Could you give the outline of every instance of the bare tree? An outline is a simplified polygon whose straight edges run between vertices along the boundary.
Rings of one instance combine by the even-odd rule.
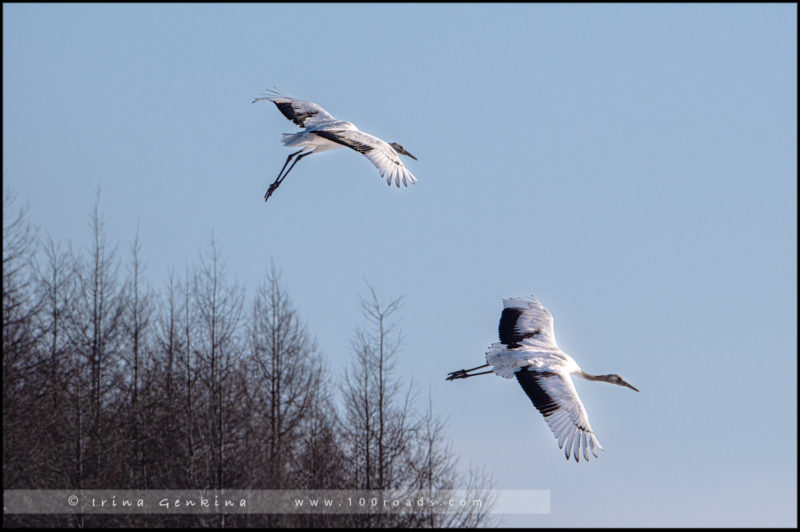
[[[147,441],[146,462],[150,464],[148,477],[151,485],[165,487],[193,485],[189,482],[185,456],[181,453],[186,451],[184,432],[189,412],[184,408],[180,398],[185,391],[181,377],[179,362],[184,354],[184,344],[181,338],[181,327],[180,286],[175,277],[174,270],[170,268],[168,280],[164,295],[153,299],[153,320],[154,326],[150,333],[154,345],[152,349],[152,359],[146,378],[147,400],[152,411],[152,418],[150,424],[151,433]]]
[[[175,397],[175,388],[177,357],[182,348],[179,337],[179,319],[178,298],[174,270],[170,269],[166,296],[162,303],[162,307],[159,322],[159,347],[164,356],[164,362],[165,389],[166,407],[168,411],[173,409]]]
[[[413,387],[410,383],[404,392],[400,379],[395,376],[394,367],[403,338],[394,315],[400,307],[402,298],[397,298],[384,305],[379,301],[373,288],[368,286],[370,294],[368,298],[361,298],[362,311],[369,324],[369,329],[358,328],[351,343],[355,356],[345,375],[343,389],[345,401],[345,433],[351,446],[351,457],[357,461],[355,485],[365,489],[384,489],[393,487],[406,480],[401,466],[401,459],[408,449],[407,444],[410,436],[419,430],[419,425],[412,418]]]
[[[144,269],[141,259],[141,243],[139,239],[138,223],[136,233],[130,249],[131,257],[128,267],[128,278],[125,295],[124,318],[122,322],[124,340],[126,344],[123,357],[126,363],[125,374],[120,377],[123,386],[127,387],[129,422],[129,430],[126,440],[130,441],[131,459],[128,469],[129,486],[139,488],[148,488],[147,471],[147,456],[144,449],[150,421],[149,402],[142,400],[142,381],[146,367],[145,355],[150,353],[148,342],[148,335],[153,313],[152,298],[144,285],[142,277]]]
[[[69,366],[69,347],[64,329],[65,325],[64,320],[70,311],[69,304],[74,299],[75,285],[75,264],[70,251],[62,250],[49,235],[42,247],[45,263],[42,268],[35,267],[37,297],[42,308],[37,317],[37,323],[40,351],[45,354],[49,382],[48,386],[51,408],[58,409],[62,401],[65,388],[62,376]]]
[[[2,264],[3,292],[3,354],[5,371],[14,371],[20,369],[19,364],[24,364],[20,357],[24,352],[29,352],[35,339],[32,333],[31,321],[37,310],[31,291],[31,282],[30,267],[35,245],[35,232],[27,220],[25,209],[20,209],[12,216],[16,196],[8,187],[4,186],[3,193],[3,260]]]
[[[29,360],[37,363],[30,378],[39,390],[39,401],[27,407],[27,414],[34,423],[28,423],[26,432],[36,438],[33,445],[41,450],[42,464],[36,464],[37,472],[35,476],[44,486],[70,488],[74,470],[70,461],[64,459],[71,456],[71,430],[66,420],[71,419],[73,403],[69,394],[73,373],[70,347],[65,330],[65,318],[69,313],[75,290],[74,260],[69,250],[63,250],[49,235],[40,248],[43,265],[33,264],[32,269],[34,286],[33,291],[38,307],[34,321],[36,349],[29,354]]]
[[[196,384],[198,372],[198,365],[196,351],[194,347],[197,334],[196,320],[196,310],[192,303],[192,294],[190,276],[187,265],[183,288],[181,333],[183,341],[183,351],[182,364],[185,371],[183,381],[185,385],[183,397],[185,408],[185,427],[184,431],[185,451],[185,466],[187,474],[187,485],[194,487],[202,487],[197,472],[197,431],[195,419],[196,415],[195,399],[199,394],[196,389]]]
[[[406,489],[411,481],[408,461],[413,454],[413,445],[421,426],[413,411],[414,393],[411,381],[406,388],[395,374],[395,362],[403,339],[394,315],[400,308],[402,298],[396,298],[385,305],[381,303],[372,287],[368,285],[370,296],[361,298],[362,311],[368,323],[368,328],[358,328],[351,343],[355,355],[345,374],[342,388],[344,408],[341,429],[346,448],[346,455],[351,476],[348,482],[351,487],[370,490]],[[398,516],[379,514],[355,522],[372,526],[402,526],[403,522]]]
[[[290,301],[288,293],[281,281],[279,272],[273,263],[264,280],[258,287],[252,302],[251,315],[246,328],[247,340],[245,386],[247,390],[245,399],[247,415],[242,424],[245,428],[243,445],[247,462],[243,469],[251,471],[247,483],[254,487],[274,489],[296,487],[308,481],[307,472],[298,469],[300,457],[305,452],[303,435],[326,385],[322,378],[322,360],[315,341],[308,332]],[[264,516],[262,526],[293,526],[297,520],[287,516]]]
[[[92,243],[87,261],[76,260],[77,283],[74,300],[66,320],[66,330],[74,358],[72,362],[75,376],[71,381],[70,396],[74,399],[75,487],[105,486],[107,480],[106,461],[117,454],[116,444],[120,441],[112,437],[103,414],[105,407],[116,398],[110,393],[119,389],[115,380],[120,360],[123,307],[123,293],[118,281],[119,266],[116,260],[116,247],[110,247],[106,240],[102,219],[99,212],[99,188],[90,221]]]
[[[316,343],[310,336],[289,301],[288,294],[280,282],[280,277],[273,263],[265,281],[260,285],[253,301],[252,316],[248,329],[249,343],[249,363],[252,373],[250,391],[255,400],[253,415],[261,420],[268,468],[265,477],[256,481],[269,488],[288,487],[287,475],[290,470],[299,440],[298,430],[301,422],[317,399],[317,391],[320,387],[320,363]]]
[[[243,309],[243,290],[235,284],[227,285],[226,266],[213,235],[205,256],[201,255],[199,269],[194,276],[194,302],[199,320],[198,340],[195,351],[198,357],[200,381],[205,385],[205,395],[202,399],[207,410],[207,424],[204,428],[205,441],[204,460],[208,485],[215,488],[223,488],[228,479],[225,475],[226,469],[226,457],[225,450],[233,441],[228,440],[229,430],[227,417],[235,405],[236,391],[233,386],[232,372],[241,348],[237,333]],[[224,514],[220,519],[220,526],[224,526]]]
[[[489,480],[471,472],[465,480],[458,473],[457,460],[444,436],[445,424],[434,412],[430,397],[425,415],[416,412],[413,382],[404,387],[402,378],[396,375],[395,364],[403,340],[395,314],[400,309],[401,297],[383,305],[369,284],[369,297],[361,298],[362,312],[370,327],[357,329],[352,345],[354,356],[345,376],[342,388],[344,412],[341,427],[351,477],[348,482],[351,487],[370,490],[385,490],[413,498],[432,497],[439,489],[465,489],[473,497],[486,497]],[[485,521],[490,503],[487,499],[484,506],[477,508],[469,507],[458,513],[443,513],[389,514],[377,512],[362,519],[353,517],[351,525],[426,527],[475,526]]]
[[[445,435],[446,423],[435,413],[429,389],[427,406],[414,447],[415,453],[414,458],[409,461],[409,467],[414,472],[413,485],[416,492],[429,500],[438,499],[441,492],[448,491],[462,494],[469,503],[458,511],[441,512],[431,511],[415,515],[411,526],[433,528],[474,527],[491,524],[489,511],[493,503],[490,493],[492,482],[491,478],[483,472],[471,468],[463,475],[458,468],[458,459]],[[473,501],[480,501],[479,505],[472,504]]]
[[[32,293],[29,267],[33,254],[34,232],[26,218],[25,209],[20,209],[13,215],[15,196],[7,186],[3,188],[3,246],[2,291],[3,393],[3,459],[4,487],[32,487],[29,475],[40,467],[44,459],[44,451],[39,443],[40,432],[31,429],[30,423],[31,407],[36,409],[41,383],[36,377],[39,360],[35,352],[36,336],[33,329],[37,308]]]

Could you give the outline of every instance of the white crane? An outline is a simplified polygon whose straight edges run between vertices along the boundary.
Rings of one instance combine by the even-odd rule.
[[[381,139],[363,132],[350,122],[339,121],[317,104],[293,98],[276,91],[268,90],[271,95],[254,99],[252,103],[268,100],[274,103],[285,117],[305,129],[295,134],[283,133],[283,144],[288,147],[300,147],[301,149],[289,155],[277,178],[270,186],[264,197],[265,201],[269,198],[300,159],[310,154],[337,149],[346,146],[366,156],[379,170],[382,178],[385,174],[389,186],[394,181],[398,188],[401,182],[406,186],[417,181],[413,174],[405,166],[399,158],[401,154],[417,160],[398,143],[387,143]],[[289,161],[296,156],[295,160],[284,174]]]
[[[574,360],[557,346],[554,336],[552,315],[534,297],[504,299],[504,306],[498,327],[500,342],[492,344],[486,354],[487,364],[466,370],[462,369],[450,373],[446,380],[460,379],[490,373],[507,378],[515,376],[535,407],[539,410],[558,441],[559,448],[564,448],[567,461],[572,453],[577,462],[582,448],[585,460],[589,461],[589,450],[598,458],[597,450],[603,448],[590,427],[587,414],[579,398],[571,377],[578,376],[588,380],[608,382],[640,391],[615,374],[603,375],[592,375],[583,371]],[[476,373],[469,373],[491,365],[493,369]]]

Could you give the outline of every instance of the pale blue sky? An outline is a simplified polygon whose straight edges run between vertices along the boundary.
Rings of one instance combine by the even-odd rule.
[[[797,9],[795,5],[554,5],[496,4],[388,5],[31,5],[3,4],[3,176],[40,229],[77,248],[88,245],[88,217],[98,183],[108,235],[126,254],[138,223],[149,282],[162,288],[169,268],[194,261],[215,232],[233,278],[253,290],[273,261],[333,368],[345,366],[366,277],[384,300],[403,294],[402,325],[406,340],[398,369],[431,394],[464,465],[484,466],[502,488],[551,489],[552,513],[505,519],[509,526],[737,526],[795,526],[797,517],[797,151]],[[566,463],[546,425],[514,381],[490,376],[445,383],[446,372],[483,363],[486,347],[495,341],[502,298],[535,294],[554,315],[558,344],[591,373],[620,373],[642,393],[600,383],[576,382],[605,453],[589,464]],[[270,103],[249,103],[271,86],[322,105],[335,116],[389,141],[399,141],[420,160],[407,163],[420,182],[407,189],[388,188],[367,159],[348,149],[304,158],[266,205],[262,196],[290,151],[280,145],[281,133],[297,131]]]

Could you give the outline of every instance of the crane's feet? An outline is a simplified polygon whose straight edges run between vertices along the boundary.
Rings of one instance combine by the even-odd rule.
[[[448,381],[462,378],[466,378],[470,376],[465,369],[463,369],[452,372],[451,371],[446,379]]]
[[[264,198],[265,203],[268,199],[278,187],[278,184],[274,183],[269,187],[269,188],[264,197]]]

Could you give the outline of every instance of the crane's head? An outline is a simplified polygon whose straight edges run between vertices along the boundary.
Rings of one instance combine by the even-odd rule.
[[[633,390],[638,392],[639,390],[625,381],[623,378],[616,374],[606,375],[606,382],[608,382],[633,389]]]
[[[418,159],[405,150],[401,144],[394,142],[390,143],[390,144],[398,154],[405,155],[412,158],[412,159],[416,160]]]

